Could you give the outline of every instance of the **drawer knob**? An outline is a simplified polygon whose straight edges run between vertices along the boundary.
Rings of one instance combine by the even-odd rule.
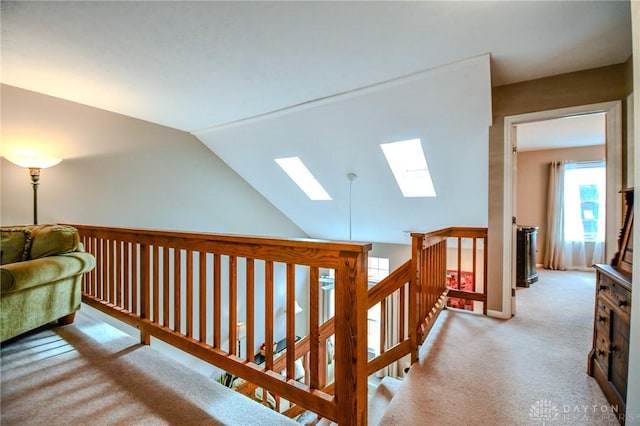
[[[606,317],[602,316],[599,316],[598,318],[598,322],[604,322],[606,321]]]
[[[627,306],[628,305],[628,301],[623,299],[624,300],[619,300],[618,302],[618,306],[623,307],[623,306]]]
[[[607,289],[607,286],[602,284],[599,285],[599,290],[602,290],[600,291]]]
[[[601,357],[603,357],[605,353],[604,350],[600,349],[598,349],[598,355]]]

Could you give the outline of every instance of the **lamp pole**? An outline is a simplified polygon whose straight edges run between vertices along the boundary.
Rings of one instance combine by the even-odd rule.
[[[33,221],[35,226],[37,223],[37,190],[39,183],[41,169],[51,167],[56,165],[63,160],[59,158],[47,157],[35,155],[17,155],[6,159],[17,165],[29,169],[33,191]]]
[[[244,322],[238,322],[236,323],[236,327],[237,345],[238,349],[237,353],[238,357],[241,357],[241,340],[245,337],[246,327]]]
[[[33,168],[29,168],[33,189],[33,221],[35,226],[38,222],[37,221],[37,189],[39,185],[40,171],[42,170],[39,168],[35,168],[31,167]]]

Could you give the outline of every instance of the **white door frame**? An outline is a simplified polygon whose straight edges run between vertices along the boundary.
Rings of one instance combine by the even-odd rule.
[[[515,212],[512,204],[515,189],[514,184],[512,157],[516,146],[515,126],[519,124],[598,112],[604,112],[606,116],[606,183],[607,187],[605,259],[611,259],[616,250],[618,233],[621,223],[621,203],[617,202],[618,192],[622,187],[622,156],[622,104],[620,100],[593,104],[508,116],[504,117],[504,149],[503,224],[503,281],[502,312],[494,311],[492,316],[507,318],[512,316],[512,300],[515,296],[512,292],[512,278],[515,267],[515,250],[513,246],[512,229],[512,218]]]

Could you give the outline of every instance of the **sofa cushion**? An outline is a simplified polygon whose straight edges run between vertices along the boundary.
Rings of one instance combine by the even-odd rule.
[[[38,286],[45,285],[75,276],[78,276],[95,268],[95,259],[91,254],[83,252],[74,252],[55,256],[50,256],[32,260],[5,265],[0,268],[0,287],[3,298],[8,293],[21,291]]]
[[[0,230],[0,264],[7,264],[27,260],[31,246],[32,237],[30,229],[26,227],[2,227]]]
[[[39,225],[31,227],[32,240],[28,259],[36,259],[48,256],[73,252],[77,250],[79,245],[79,234],[76,228],[66,225],[59,225]]]

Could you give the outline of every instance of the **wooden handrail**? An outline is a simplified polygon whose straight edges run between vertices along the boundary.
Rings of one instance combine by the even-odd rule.
[[[84,302],[140,330],[140,340],[147,345],[153,336],[245,380],[242,393],[249,394],[259,387],[272,394],[289,400],[292,406],[286,413],[292,416],[308,409],[339,424],[350,425],[366,423],[368,376],[408,355],[412,363],[417,360],[418,350],[450,296],[483,302],[486,314],[487,228],[447,228],[428,233],[412,233],[412,257],[373,287],[367,290],[367,257],[371,244],[299,239],[288,239],[73,225],[78,228],[86,250],[96,255],[97,267],[83,278],[83,298]],[[482,290],[470,292],[446,287],[447,270],[452,269],[461,275],[462,241],[472,240],[472,272],[475,285],[480,264],[482,269]],[[264,342],[274,341],[277,294],[284,294],[286,352],[275,357],[272,345],[266,345],[264,365],[256,365],[253,358],[255,337],[264,336]],[[320,267],[335,271],[335,316],[320,324]],[[296,283],[301,276],[308,282],[308,335],[296,337]],[[381,334],[379,354],[367,361],[367,309],[381,305]],[[327,342],[331,338],[335,343],[335,382],[326,383]],[[386,313],[392,305],[397,312],[397,339],[392,341],[386,337]],[[239,341],[235,326],[243,312],[247,338],[243,357],[236,348]],[[306,366],[305,384],[295,380],[295,361],[304,358]],[[447,242],[457,239],[457,251],[449,256]],[[264,316],[257,316],[257,307],[263,308]],[[475,254],[481,251],[483,256],[478,260]]]
[[[368,298],[368,308],[370,309],[385,298],[392,294],[411,279],[411,261],[409,260],[382,280],[369,289]]]
[[[299,239],[286,239],[74,225],[79,230],[85,249],[96,256],[97,268],[85,277],[83,284],[83,301],[139,329],[142,343],[148,343],[153,336],[303,407],[341,424],[366,424],[367,364],[366,341],[352,336],[366,336],[367,257],[372,244]],[[336,314],[331,322],[316,326],[302,342],[295,343],[295,285],[301,273],[312,288],[317,286],[318,268],[335,269]],[[253,361],[253,342],[258,335],[264,335],[265,341],[272,341],[275,333],[275,291],[285,285],[285,339],[290,350],[275,360],[272,345],[266,345],[265,364],[258,366]],[[335,396],[326,392],[326,374],[317,362],[309,367],[307,385],[294,380],[295,360],[308,354],[315,360],[326,359],[326,338],[332,334],[335,340],[335,385]],[[235,325],[241,312],[240,306],[246,307],[245,318],[248,354],[241,358],[237,348],[238,338]],[[264,317],[257,318],[255,294],[258,288],[264,293]],[[319,312],[318,297],[309,297],[309,312]],[[279,373],[285,368],[288,374],[284,377]]]
[[[411,353],[411,364],[417,360],[419,346],[423,343],[441,311],[446,308],[448,297],[457,297],[482,302],[485,315],[487,298],[486,289],[486,247],[487,229],[475,227],[451,227],[427,233],[412,233],[412,258],[370,289],[368,297],[368,308],[381,303],[381,334],[379,354],[368,362],[370,375]],[[451,239],[457,239],[458,247],[455,257],[455,268],[460,276],[462,252],[460,241],[464,239],[472,239],[473,272],[474,284],[476,280],[476,253],[478,249],[476,240],[480,239],[484,240],[483,251],[483,291],[479,293],[449,289],[446,285],[446,273],[449,260],[447,243]],[[393,294],[398,294],[396,322],[397,329],[395,334],[399,337],[394,341],[388,341],[385,334],[386,324],[385,314]]]

